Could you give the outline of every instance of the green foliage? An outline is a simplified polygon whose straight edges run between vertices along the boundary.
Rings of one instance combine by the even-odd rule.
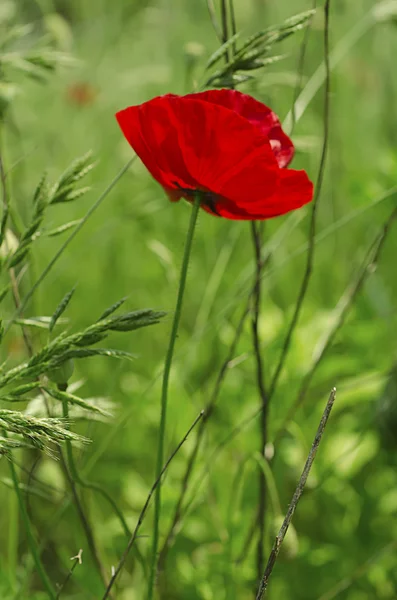
[[[92,153],[88,152],[83,156],[75,160],[65,171],[51,189],[49,195],[49,204],[61,203],[74,201],[84,195],[90,188],[86,186],[86,187],[75,189],[77,183],[91,171],[94,166],[92,162]]]
[[[43,233],[41,227],[48,207],[54,204],[74,201],[80,198],[90,190],[90,186],[77,187],[80,180],[88,174],[94,166],[91,153],[89,152],[83,156],[75,160],[71,164],[51,188],[48,185],[46,175],[43,175],[35,190],[33,197],[33,212],[30,224],[27,228],[21,235],[16,248],[8,251],[3,264],[7,268],[14,268],[27,258],[32,246]],[[3,217],[0,234],[0,241],[4,239],[8,217],[8,210],[3,211]],[[51,236],[57,235],[66,231],[72,226],[68,223],[47,234]]]
[[[72,432],[65,428],[66,423],[64,419],[50,418],[37,418],[22,414],[23,413],[6,409],[0,409],[0,427],[8,433],[18,434],[24,440],[30,442],[32,446],[41,450],[51,453],[51,444],[60,444],[66,441],[70,441],[81,444],[89,442],[85,438]]]
[[[37,353],[32,356],[28,361],[10,369],[0,377],[0,389],[10,384],[23,380],[37,378],[46,372],[59,367],[68,360],[78,358],[84,358],[89,356],[102,355],[120,358],[130,358],[134,356],[126,352],[101,348],[85,348],[107,338],[110,331],[127,332],[158,323],[165,316],[164,312],[154,311],[150,309],[144,309],[102,319],[79,332],[69,335],[63,332],[47,344]]]
[[[397,52],[394,0],[353,2],[331,1],[332,92],[329,157],[320,203],[315,261],[306,302],[270,412],[268,456],[274,453],[267,482],[277,494],[269,495],[267,553],[280,517],[288,507],[330,387],[337,386],[336,404],[281,558],[276,565],[268,596],[270,600],[395,600],[397,594],[396,528],[397,498],[392,370],[396,354],[396,235],[392,229],[376,267],[370,267],[364,284],[309,384],[302,404],[278,443],[271,446],[340,313],[344,293],[360,272],[371,243],[395,206],[397,78],[393,60]],[[60,600],[102,598],[103,592],[60,460],[53,460],[66,435],[75,446],[75,460],[80,476],[97,482],[116,502],[133,530],[154,478],[159,412],[159,380],[169,333],[167,324],[118,336],[108,325],[124,301],[126,315],[137,306],[173,307],[189,207],[170,202],[137,161],[70,244],[1,341],[2,378],[17,369],[1,391],[2,419],[26,433],[0,432],[0,505],[0,597],[6,600],[47,598],[32,561],[9,473],[9,459],[13,458],[45,566],[54,582],[64,582],[79,548],[84,545],[83,559],[63,589]],[[49,204],[49,194],[67,164],[93,147],[101,167],[94,170],[96,195],[106,188],[130,157],[130,149],[119,134],[112,114],[118,109],[166,92],[187,93],[197,82],[186,75],[185,42],[199,43],[212,56],[219,44],[211,31],[205,2],[176,1],[171,8],[161,0],[131,8],[126,0],[114,4],[57,0],[53,3],[40,2],[43,18],[35,4],[21,1],[18,19],[40,26],[53,14],[64,15],[70,27],[74,53],[86,63],[75,71],[56,70],[46,86],[38,86],[30,74],[3,63],[0,90],[7,126],[1,148],[9,186],[10,209],[3,232],[1,286],[1,316],[6,330],[15,312],[8,260],[34,222],[36,209],[32,197],[44,168],[48,170],[44,217],[27,247],[28,252],[14,268],[22,302],[67,237],[78,228],[94,198]],[[257,508],[259,421],[250,417],[258,407],[249,319],[226,371],[216,407],[208,419],[183,510],[183,516],[167,560],[162,595],[173,600],[252,600],[256,583],[256,537],[247,543]],[[202,212],[189,270],[186,299],[171,380],[167,454],[175,447],[208,399],[229,349],[252,284],[253,264],[247,224],[222,221]],[[315,180],[322,139],[322,6],[319,2],[305,49],[302,73],[296,72],[305,33],[290,36],[253,61],[285,55],[284,61],[253,71],[232,71],[244,90],[272,107],[282,119],[291,110],[292,100],[304,88],[292,137],[296,147],[293,169],[306,169]],[[307,247],[308,211],[265,223],[265,248],[272,256],[263,280],[263,306],[260,324],[266,383],[274,372],[301,281]],[[83,496],[107,575],[125,550],[127,537],[114,509],[97,491],[78,487],[77,493]],[[308,7],[306,3],[235,1],[238,35],[228,44],[241,50],[253,33]],[[115,594],[121,600],[145,598],[152,525],[150,507],[135,545],[143,561],[130,554]],[[163,482],[164,516],[161,533],[163,539],[175,511],[194,433],[172,463]],[[47,368],[73,360],[75,369],[65,392],[46,378]],[[51,315],[78,281],[78,289],[50,333]],[[39,40],[36,28],[17,43],[19,53],[31,52]],[[202,78],[207,80],[223,67],[223,50]],[[68,420],[63,419],[62,393],[85,404],[70,401]],[[63,435],[54,440],[45,402]],[[95,90],[89,100],[75,94],[78,84]],[[33,364],[24,344],[22,326],[33,347]],[[108,335],[104,349],[97,336]],[[109,355],[128,360],[106,360]],[[95,345],[78,345],[79,339]]]
[[[51,333],[58,320],[63,313],[66,309],[68,305],[72,298],[76,288],[75,287],[66,294],[57,307],[54,312],[52,316],[48,328]]]
[[[111,414],[100,406],[61,389],[43,383],[38,379],[45,374],[56,383],[66,385],[73,372],[69,367],[73,360],[95,356],[132,359],[133,355],[124,351],[113,349],[88,347],[106,338],[110,331],[127,332],[158,323],[165,314],[148,309],[110,316],[122,303],[118,302],[107,310],[97,322],[79,332],[69,335],[63,332],[47,344],[26,362],[7,370],[0,377],[0,402],[20,402],[27,401],[31,392],[39,389],[41,393],[63,403],[67,403],[109,418]],[[62,427],[63,419],[39,419],[9,409],[0,411],[0,426],[9,433],[17,434],[31,442],[36,448],[49,451],[49,443],[58,444],[66,441],[83,442],[83,438]],[[67,307],[75,290],[71,290],[63,299],[56,309],[48,325],[48,330],[52,331],[58,319]],[[7,455],[14,442],[18,448],[18,440],[9,440],[11,445],[7,445],[6,440],[0,447],[0,452]],[[35,381],[22,383],[30,379]]]
[[[315,10],[309,10],[288,19],[279,25],[269,27],[250,36],[246,40],[241,40],[241,34],[238,32],[230,37],[208,60],[206,67],[208,69],[216,65],[220,60],[225,58],[230,50],[234,49],[233,56],[224,66],[220,68],[206,80],[204,87],[230,87],[248,81],[254,77],[246,72],[267,67],[283,59],[284,55],[277,55],[267,56],[273,50],[273,46],[306,27],[315,14]]]
[[[20,92],[20,84],[18,75],[33,79],[39,82],[46,82],[51,74],[60,67],[67,67],[76,66],[76,61],[68,54],[59,51],[53,41],[39,35],[34,25],[21,25],[16,22],[17,12],[17,3],[10,0],[4,0],[0,14],[0,119],[2,119],[11,103]]]

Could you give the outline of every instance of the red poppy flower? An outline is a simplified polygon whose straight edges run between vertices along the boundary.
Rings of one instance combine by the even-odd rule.
[[[202,208],[211,213],[225,218],[241,220],[262,220],[281,215],[298,208],[311,201],[313,194],[313,186],[305,172],[285,168],[293,158],[294,148],[292,142],[282,130],[279,119],[268,107],[249,96],[234,90],[222,89],[182,96],[168,95],[155,98],[141,105],[129,107],[117,113],[116,118],[126,138],[154,178],[161,184],[172,201],[182,198],[192,201],[196,192],[201,192]]]

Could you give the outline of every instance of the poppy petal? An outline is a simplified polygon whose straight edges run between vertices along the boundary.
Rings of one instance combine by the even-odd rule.
[[[251,189],[247,196],[248,201],[244,203],[238,203],[228,197],[219,196],[215,204],[218,214],[225,218],[240,220],[262,220],[271,218],[282,215],[301,207],[311,201],[313,197],[313,184],[309,179],[305,171],[289,170],[282,170],[280,173],[279,185],[274,195],[270,198],[266,196],[252,203]]]
[[[185,164],[178,140],[178,128],[179,124],[174,122],[175,116],[168,101],[163,101],[163,96],[140,105],[129,107],[117,113],[116,118],[127,140],[145,165],[151,174],[167,191],[180,188],[189,188],[196,189],[197,181],[193,180]]]
[[[213,90],[213,91],[183,96],[167,95],[155,98],[139,106],[133,106],[117,113],[116,117],[125,136],[155,179],[161,184],[172,201],[176,201],[183,197],[192,202],[196,190],[202,193],[202,208],[212,214],[231,219],[246,220],[258,220],[272,218],[298,208],[311,201],[313,194],[313,186],[305,172],[283,169],[291,160],[293,152],[292,142],[282,131],[278,118],[269,108],[250,97],[233,90]]]
[[[193,179],[197,181],[202,189],[222,194],[222,187],[246,168],[251,170],[250,165],[254,165],[261,170],[266,182],[269,195],[275,191],[280,171],[269,142],[261,133],[246,120],[230,110],[226,109],[222,106],[194,99],[186,101],[180,98],[168,99],[172,106],[178,126],[178,137],[180,145],[183,150],[183,157]]]
[[[198,99],[223,106],[237,113],[254,125],[269,139],[271,145],[280,169],[286,167],[291,161],[294,155],[294,146],[291,140],[283,131],[280,121],[277,116],[270,108],[248,95],[242,93],[236,90],[220,89],[186,95],[185,98]]]
[[[278,212],[271,216],[276,216],[299,208],[312,201],[314,187],[307,174],[304,170],[295,170],[290,169],[286,170],[281,170],[279,188],[277,192],[277,202],[282,210],[282,212]]]
[[[219,105],[194,99],[187,101],[179,97],[170,95],[156,98],[140,106],[127,108],[116,115],[125,136],[153,176],[168,192],[183,188],[208,190],[218,194],[227,180],[233,178],[246,167],[251,171],[255,168],[260,169],[266,182],[266,188],[269,196],[275,191],[278,179],[279,169],[269,142],[261,133],[246,120],[235,113]]]

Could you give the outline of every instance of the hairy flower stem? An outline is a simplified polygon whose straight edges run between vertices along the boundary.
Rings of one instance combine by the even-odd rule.
[[[265,459],[265,449],[267,442],[268,416],[269,400],[265,385],[264,370],[259,331],[260,306],[261,302],[261,282],[263,267],[263,261],[261,256],[262,236],[262,223],[251,222],[251,229],[255,262],[256,266],[253,293],[252,316],[252,339],[256,365],[257,386],[261,405],[260,434],[260,453]],[[266,480],[263,470],[259,468],[259,475],[258,488],[259,492],[258,503],[257,526],[259,534],[257,548],[257,576],[259,581],[262,575],[264,566],[264,547],[266,520],[266,508],[267,504],[266,491]]]
[[[169,380],[177,334],[180,320],[188,268],[195,228],[199,211],[201,199],[200,194],[196,193],[194,201],[188,230],[186,239],[181,271],[176,305],[173,320],[168,349],[166,356],[162,383],[161,404],[161,412],[159,434],[156,469],[156,478],[160,477],[164,461],[164,451]],[[157,570],[157,557],[159,542],[159,526],[161,514],[161,481],[156,488],[155,497],[154,522],[151,565],[148,590],[148,600],[152,600],[154,592],[154,588]]]

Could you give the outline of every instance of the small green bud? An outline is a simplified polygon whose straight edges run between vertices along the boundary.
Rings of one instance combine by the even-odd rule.
[[[56,367],[46,372],[46,374],[49,379],[55,383],[60,384],[66,384],[72,376],[74,369],[74,362],[72,359],[68,359],[58,367]]]

